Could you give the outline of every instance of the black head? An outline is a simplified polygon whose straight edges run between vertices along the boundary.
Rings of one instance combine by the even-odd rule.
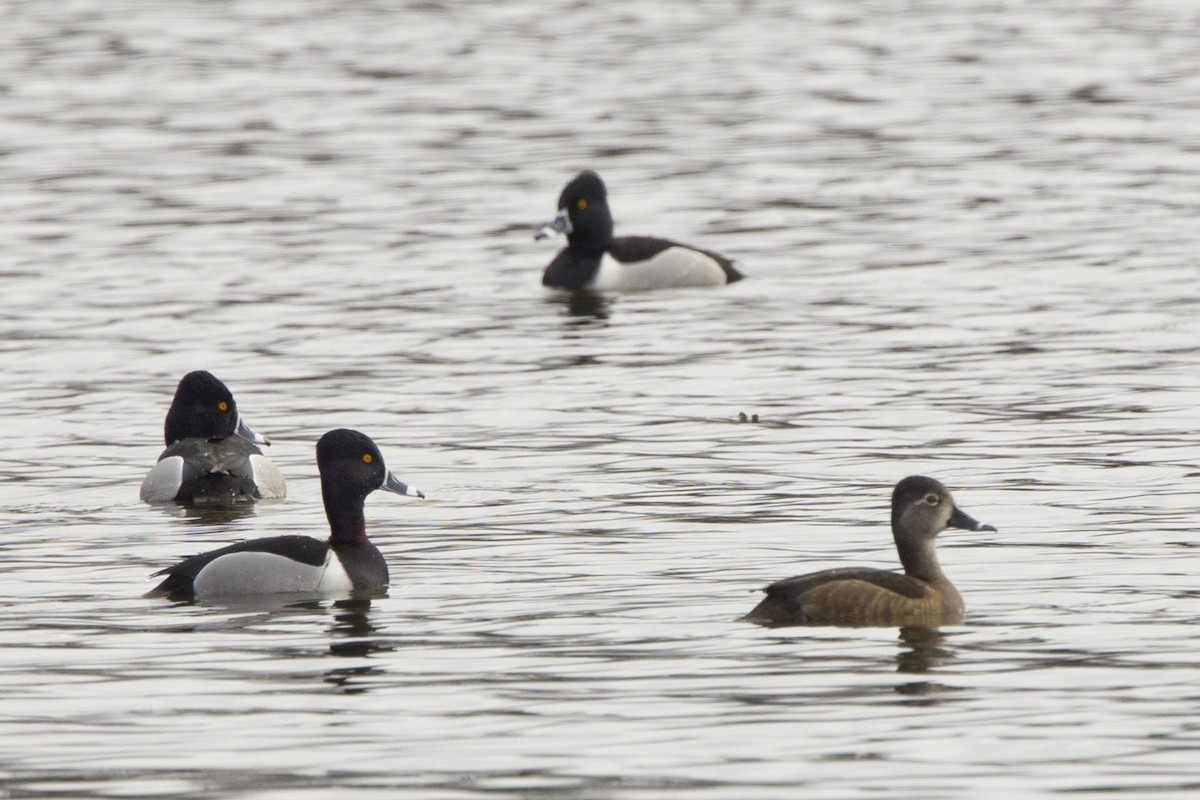
[[[910,476],[900,481],[893,490],[891,515],[893,532],[899,537],[902,532],[912,535],[932,538],[949,526],[970,530],[996,530],[991,526],[978,522],[957,507],[949,490],[937,480],[922,476]]]
[[[226,385],[209,372],[201,370],[188,373],[179,382],[165,422],[165,439],[168,446],[178,440],[190,438],[217,439],[233,435],[238,428],[239,416],[235,400]]]
[[[321,437],[316,446],[317,459],[327,511],[331,505],[356,505],[360,508],[367,495],[379,488],[401,494],[424,497],[420,491],[396,479],[386,467],[381,452],[372,440],[362,432],[346,429],[336,429],[328,432]]]
[[[585,211],[592,204],[598,203],[607,204],[607,193],[605,184],[596,172],[590,170],[586,170],[577,174],[563,189],[558,200],[558,209],[566,209],[572,212]],[[584,207],[579,204],[580,199],[588,202]]]
[[[613,222],[607,202],[606,186],[595,172],[588,170],[580,173],[564,187],[558,201],[558,213],[555,219],[542,233],[566,233],[570,247],[586,251],[602,251],[613,238]]]

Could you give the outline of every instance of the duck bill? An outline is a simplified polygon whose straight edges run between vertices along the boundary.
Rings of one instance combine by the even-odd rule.
[[[251,429],[239,416],[237,425],[234,434],[255,444],[270,446],[270,442],[267,438]]]
[[[979,522],[958,508],[956,506],[952,515],[947,523],[948,527],[952,527],[974,531],[996,531],[997,529],[990,525]]]
[[[415,487],[401,481],[388,470],[384,483],[381,488],[385,490],[406,496],[425,498],[424,493]]]
[[[559,210],[553,220],[538,231],[535,235],[535,240],[552,237],[559,234],[570,234],[573,230],[566,208]]]

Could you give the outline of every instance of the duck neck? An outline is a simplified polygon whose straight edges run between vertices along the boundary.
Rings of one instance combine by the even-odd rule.
[[[359,498],[353,493],[347,493],[345,489],[337,491],[323,479],[322,488],[325,509],[331,532],[330,541],[352,544],[366,544],[368,540],[366,530],[363,498]]]
[[[906,574],[931,584],[950,583],[941,569],[936,555],[934,538],[925,539],[915,542],[907,542],[903,543],[897,538],[897,550]]]
[[[604,253],[612,241],[614,230],[613,222],[608,213],[597,215],[581,223],[567,236],[569,247],[576,252],[585,255],[599,257]]]

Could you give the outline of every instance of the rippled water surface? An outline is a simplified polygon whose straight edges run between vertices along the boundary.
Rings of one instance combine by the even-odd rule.
[[[503,2],[9,2],[0,9],[0,341],[7,443],[0,457],[0,797],[726,798],[1193,797],[1200,786],[1200,614],[1196,578],[1200,381],[1200,6],[1191,2]],[[372,434],[395,472],[429,494],[425,502],[373,495],[368,524],[392,566],[393,586],[384,598],[224,606],[142,599],[151,572],[186,555],[245,537],[326,531],[312,449],[322,431],[343,425]],[[968,512],[1000,530],[942,536],[942,562],[968,602],[967,624],[942,630],[762,629],[737,622],[767,581],[837,564],[895,565],[886,509],[891,484],[914,472],[942,478]],[[531,240],[567,179],[584,167],[606,177],[619,232],[664,234],[729,254],[750,277],[734,286],[570,301],[538,285],[555,246]],[[161,449],[161,422],[177,379],[197,367],[222,376],[290,481],[288,500],[220,516],[140,505],[137,484]]]

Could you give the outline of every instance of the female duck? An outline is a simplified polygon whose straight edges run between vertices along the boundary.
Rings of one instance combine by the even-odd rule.
[[[936,480],[918,475],[900,480],[892,494],[891,526],[904,573],[867,568],[831,569],[778,581],[763,589],[767,596],[743,620],[767,626],[804,625],[875,626],[933,626],[959,624],[964,618],[964,605],[960,594],[942,572],[935,553],[935,538],[946,527],[996,531],[994,527],[978,522],[956,507],[949,491]]]
[[[357,431],[342,429],[327,432],[316,445],[324,506],[332,534],[326,542],[308,536],[286,535],[246,541],[194,556],[155,574],[168,576],[149,594],[185,597],[281,593],[344,594],[353,591],[377,591],[387,587],[389,580],[388,567],[381,552],[367,537],[364,513],[365,498],[376,489],[424,498],[424,493],[398,480],[386,467],[380,451],[369,437]]]
[[[638,236],[614,237],[612,216],[607,203],[606,186],[595,172],[583,171],[567,184],[559,197],[557,217],[536,234],[537,239],[560,233],[566,233],[568,244],[553,260],[543,274],[543,285],[553,288],[627,291],[717,285],[735,282],[744,277],[725,256],[660,238]]]
[[[267,439],[251,430],[240,418],[235,400],[226,385],[207,371],[193,371],[184,376],[179,383],[165,421],[166,448],[142,483],[140,494],[142,501],[157,503],[173,501],[212,504],[226,504],[266,498],[283,498],[286,492],[283,477],[273,463],[265,457],[257,444],[270,444]]]

